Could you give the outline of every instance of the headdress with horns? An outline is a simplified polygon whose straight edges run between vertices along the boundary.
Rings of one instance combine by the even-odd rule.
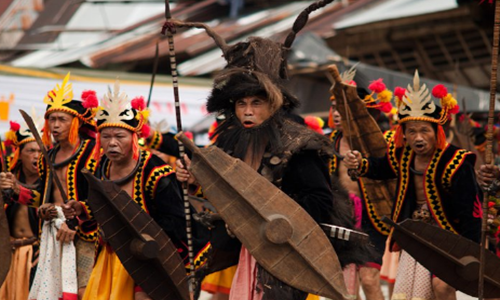
[[[287,77],[287,55],[296,35],[306,24],[310,13],[330,3],[334,0],[322,0],[309,5],[295,20],[292,30],[288,35],[284,43],[276,42],[269,39],[257,37],[251,37],[246,41],[231,45],[226,44],[223,38],[205,24],[188,22],[172,21],[176,26],[183,27],[187,26],[205,29],[208,35],[213,38],[217,45],[222,51],[227,63],[225,70],[221,72],[215,77],[213,90],[207,101],[207,112],[232,112],[234,108],[234,101],[247,96],[262,96],[269,99],[273,113],[281,108],[289,111],[299,105],[298,100],[285,89],[283,84]]]
[[[147,124],[147,120],[150,112],[146,109],[146,105],[143,97],[135,97],[132,101],[128,102],[128,95],[124,92],[120,92],[120,84],[118,80],[116,80],[113,91],[108,91],[104,96],[102,100],[96,116],[98,134],[105,128],[110,127],[117,127],[126,129],[134,133],[133,138],[133,155],[134,159],[138,158],[139,145],[138,140],[139,135],[142,136],[148,136],[150,128]],[[100,147],[100,142],[98,137],[96,146],[98,150]],[[96,155],[100,152],[99,151],[95,151]]]
[[[396,105],[398,106],[398,127],[394,138],[396,143],[396,147],[401,147],[404,145],[403,136],[403,131],[402,127],[404,123],[411,121],[421,121],[433,123],[437,125],[437,147],[443,149],[446,145],[446,137],[442,126],[449,120],[449,115],[458,113],[459,109],[457,102],[442,84],[436,85],[432,91],[432,96],[439,99],[441,106],[436,105],[433,100],[430,92],[425,84],[421,84],[418,72],[416,69],[412,84],[408,84],[407,89],[396,87],[395,90]]]

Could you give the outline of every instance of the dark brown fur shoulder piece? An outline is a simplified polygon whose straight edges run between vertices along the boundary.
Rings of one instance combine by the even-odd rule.
[[[316,150],[320,156],[330,157],[334,154],[331,142],[328,138],[311,130],[305,126],[297,123],[289,119],[284,119],[281,132],[281,138],[283,146],[283,157],[287,162],[295,152],[296,153],[307,150]]]

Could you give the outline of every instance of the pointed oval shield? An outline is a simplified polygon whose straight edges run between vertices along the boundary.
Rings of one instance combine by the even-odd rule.
[[[423,222],[409,219],[397,224],[388,219],[383,220],[394,226],[393,237],[400,246],[433,274],[454,288],[473,297],[478,297],[479,260],[480,246],[472,241],[451,232]],[[485,251],[485,257],[484,298],[495,298],[500,297],[500,258],[489,251]]]
[[[187,279],[185,268],[177,249],[168,236],[154,220],[134,202],[130,196],[118,186],[110,181],[100,181],[86,169],[82,171],[89,184],[88,202],[96,219],[104,233],[105,237],[132,278],[150,297],[156,300],[190,300]]]
[[[216,147],[199,149],[181,133],[177,136],[193,154],[190,170],[203,188],[203,193],[214,206],[232,231],[262,267],[281,281],[299,290],[333,299],[345,299],[348,295],[344,280],[343,273],[335,251],[322,229],[300,205],[245,163],[228,155]]]

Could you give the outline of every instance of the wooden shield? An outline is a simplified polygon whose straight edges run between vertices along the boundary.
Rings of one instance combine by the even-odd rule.
[[[396,240],[397,244],[413,257],[433,274],[454,288],[473,297],[478,297],[479,260],[480,246],[472,241],[446,230],[422,222],[409,219],[397,224],[388,219],[384,219],[394,226],[393,238]],[[486,251],[484,286],[484,298],[495,298],[500,297],[500,258],[489,251]]]
[[[11,265],[12,255],[12,248],[10,240],[10,234],[8,222],[4,208],[4,203],[3,196],[0,196],[0,257],[2,257],[0,264],[0,287],[5,279],[9,271]]]
[[[451,143],[459,148],[466,149],[476,154],[475,170],[479,170],[480,166],[484,164],[484,152],[480,153],[472,141],[470,135],[473,129],[469,122],[469,118],[464,111],[465,116],[466,116],[465,120],[460,122],[456,120],[456,115],[452,115],[452,119],[450,129],[453,135]]]
[[[181,133],[177,136],[193,154],[190,170],[202,187],[204,194],[217,210],[230,229],[262,267],[281,281],[299,290],[333,299],[345,299],[348,295],[339,261],[335,251],[324,232],[302,207],[245,163],[228,155],[215,146],[202,149],[198,148]]]
[[[133,201],[129,195],[118,186],[110,181],[102,181],[98,179],[85,169],[83,173],[89,184],[88,202],[98,223],[104,234],[105,238],[117,255],[125,268],[136,283],[152,298],[156,300],[190,300],[186,272],[182,259],[178,253],[177,248],[167,235],[155,221]]]
[[[380,157],[384,156],[387,150],[387,143],[377,123],[369,113],[364,103],[359,97],[355,86],[350,85],[343,83],[338,70],[335,65],[328,66],[328,71],[333,78],[335,82],[331,92],[335,98],[338,112],[341,114],[343,136],[345,140],[350,143],[352,142],[351,149],[359,151],[366,157]],[[396,188],[396,180],[385,180],[383,181],[364,178],[362,180],[370,200],[376,213],[380,218],[384,216],[390,216],[392,211],[392,204]],[[383,228],[386,235],[389,231],[388,228]],[[383,223],[378,225],[384,226]]]

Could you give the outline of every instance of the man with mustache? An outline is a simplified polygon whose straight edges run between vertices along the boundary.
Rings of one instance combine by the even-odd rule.
[[[392,214],[393,221],[400,222],[409,218],[420,220],[461,235],[475,242],[479,242],[481,222],[481,192],[476,182],[474,169],[475,155],[467,150],[461,149],[447,143],[442,126],[449,118],[449,114],[458,112],[458,106],[455,99],[449,94],[443,85],[438,85],[432,89],[432,95],[441,100],[441,108],[434,103],[425,84],[421,85],[417,71],[412,85],[408,85],[408,89],[395,88],[399,115],[399,125],[392,141],[388,146],[387,155],[381,158],[362,158],[358,151],[349,151],[344,161],[348,168],[357,169],[362,176],[378,179],[398,178],[398,186]],[[392,299],[456,299],[456,293],[454,289],[425,269],[403,250],[400,262]]]
[[[38,218],[36,209],[14,202],[6,205],[6,213],[9,224],[13,253],[11,267],[6,279],[0,289],[0,299],[11,300],[16,300],[27,299],[29,293],[30,281],[36,270],[36,262],[38,258]],[[12,146],[14,150],[12,157],[8,163],[7,169],[14,174],[15,178],[22,184],[30,186],[35,184],[39,181],[37,163],[41,151],[31,132],[26,126],[22,127],[18,123],[10,121],[11,126],[9,132],[5,133],[7,138],[5,142],[6,146]]]
[[[207,101],[207,112],[222,114],[226,118],[217,127],[214,133],[214,145],[234,157],[240,159],[254,169],[302,206],[316,222],[354,227],[348,206],[339,206],[335,201],[330,182],[327,164],[329,158],[333,153],[327,138],[290,119],[290,113],[298,104],[298,100],[284,87],[281,75],[286,67],[282,59],[284,50],[281,45],[269,40],[254,37],[233,47],[234,52],[229,54],[237,63],[228,65],[214,80],[214,87]],[[308,294],[287,285],[271,275],[259,265],[244,246],[231,248],[239,252],[239,260],[235,276],[232,283],[229,299],[236,300],[279,299],[306,299]],[[191,161],[185,156],[186,167],[178,159],[176,172],[177,180],[195,184],[196,180],[188,170]],[[365,262],[357,250],[348,249],[352,251],[337,252],[342,264]],[[217,228],[213,231],[212,246],[216,248],[217,243],[228,236],[222,224],[222,231]],[[256,62],[266,60],[265,66]],[[267,56],[263,56],[261,51],[267,51]],[[233,243],[239,242],[233,239]]]
[[[62,83],[48,93],[44,99],[47,106],[42,139],[45,145],[49,148],[48,155],[53,164],[58,177],[64,190],[60,191],[52,179],[53,176],[45,162],[45,158],[41,156],[38,170],[40,179],[39,183],[35,188],[20,186],[12,173],[0,173],[0,189],[13,189],[13,199],[21,204],[38,207],[39,217],[44,220],[42,227],[41,253],[38,267],[30,294],[30,299],[39,299],[43,296],[57,300],[64,293],[83,295],[94,261],[94,242],[96,238],[97,228],[96,223],[82,218],[74,230],[63,220],[71,214],[71,202],[77,201],[83,203],[87,197],[87,183],[81,172],[82,168],[94,169],[96,163],[92,158],[95,142],[92,136],[95,132],[94,110],[98,104],[95,94],[83,93],[82,97],[85,101],[74,100],[68,73]],[[64,203],[62,193],[70,200],[68,205]],[[69,265],[61,266],[65,263],[76,265],[75,273]],[[59,246],[55,248],[48,247],[55,244]],[[42,240],[45,232],[46,241]],[[75,278],[74,282],[68,277]],[[72,253],[76,250],[76,257]]]
[[[184,209],[179,187],[176,181],[173,169],[162,160],[148,151],[140,149],[138,140],[141,135],[147,135],[149,128],[146,124],[148,112],[143,97],[138,97],[129,102],[125,93],[120,91],[120,87],[117,80],[113,92],[108,92],[101,101],[101,105],[96,116],[99,138],[96,145],[97,149],[103,148],[102,157],[99,150],[95,152],[95,159],[99,160],[96,172],[96,176],[103,180],[111,180],[129,194],[140,207],[150,214],[153,219],[158,223],[177,247],[180,256],[187,259],[186,235]],[[113,250],[105,241],[101,239],[100,251],[85,292],[83,299],[100,300],[114,299],[135,300],[151,299],[140,287],[135,285],[134,281],[122,264]],[[80,216],[86,210],[91,218],[93,212],[74,201],[75,216]],[[204,252],[199,250],[195,259],[196,265],[199,261]]]

